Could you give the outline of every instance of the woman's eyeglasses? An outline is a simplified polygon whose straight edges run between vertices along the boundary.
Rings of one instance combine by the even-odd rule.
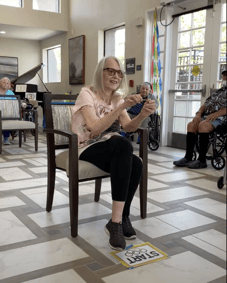
[[[108,75],[113,76],[117,73],[119,78],[123,78],[123,74],[121,70],[117,70],[112,68],[106,68],[102,70],[107,70],[108,74]]]

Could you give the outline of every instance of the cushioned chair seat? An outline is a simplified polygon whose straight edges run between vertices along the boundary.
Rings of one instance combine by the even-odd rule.
[[[28,121],[11,120],[3,120],[2,123],[2,130],[14,130],[31,129],[35,129],[35,123]]]
[[[79,169],[79,180],[91,178],[96,178],[100,177],[109,176],[109,173],[105,172],[94,165],[90,163],[85,161],[79,160],[79,165],[78,163]],[[67,176],[69,173],[69,150],[62,152],[57,155],[56,156],[56,167],[61,169],[66,170]]]

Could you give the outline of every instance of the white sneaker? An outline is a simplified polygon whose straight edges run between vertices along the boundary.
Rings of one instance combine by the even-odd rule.
[[[11,144],[9,140],[7,139],[4,140],[4,145],[10,145]]]

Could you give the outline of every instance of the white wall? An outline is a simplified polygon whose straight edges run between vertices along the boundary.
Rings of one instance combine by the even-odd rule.
[[[3,38],[5,39],[0,41],[0,56],[18,57],[18,74],[19,76],[31,69],[42,62],[41,59],[40,46],[40,42],[36,41],[24,40],[5,38]],[[38,77],[38,76],[37,76],[30,81],[28,83],[34,84],[38,84],[40,88],[40,83],[41,83]]]
[[[136,85],[143,83],[144,53],[144,39],[145,27],[135,27],[135,20],[140,17],[145,18],[145,11],[160,5],[160,0],[94,0],[70,0],[70,15],[69,38],[71,38],[82,35],[85,35],[86,39],[85,70],[85,83],[86,85],[91,83],[94,70],[98,60],[98,46],[100,43],[98,36],[99,31],[102,31],[120,24],[125,23],[126,27],[126,52],[125,54],[126,58],[136,57],[136,65],[142,65],[142,70],[137,72],[133,75],[128,75],[128,80],[134,80],[134,88],[130,88],[130,92],[134,92],[136,89]],[[70,86],[74,93],[78,93],[82,85],[77,86]]]
[[[1,24],[5,24],[22,26],[31,27],[42,28],[54,30],[64,31],[68,31],[68,6],[69,0],[61,0],[61,13],[49,13],[49,12],[33,10],[32,5],[32,0],[24,0],[24,8],[18,8],[0,5],[0,15],[1,13],[0,22]]]

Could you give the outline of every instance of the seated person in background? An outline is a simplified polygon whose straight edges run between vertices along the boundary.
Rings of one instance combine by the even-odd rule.
[[[142,108],[146,100],[149,99],[155,101],[155,105],[157,110],[159,106],[159,103],[155,96],[151,93],[151,84],[147,82],[145,82],[141,85],[140,92],[141,93],[139,93],[143,99],[143,101],[139,104],[141,105],[132,106],[131,109],[128,109],[129,114],[131,118],[133,118],[138,115]],[[147,118],[141,123],[140,127],[143,128],[147,128],[148,126],[149,118]],[[140,139],[139,135],[138,138],[137,143],[139,143]],[[135,106],[138,110],[134,112]],[[133,112],[136,113],[137,111],[137,114],[133,114]]]
[[[10,90],[11,86],[11,84],[9,78],[5,77],[0,80],[0,95],[14,95],[14,93]],[[10,132],[9,131],[5,131],[3,132],[4,138],[4,145],[10,145],[9,136],[10,136]],[[0,99],[3,99],[1,96]]]
[[[177,161],[172,162],[175,166],[182,167],[186,166],[192,169],[207,168],[206,157],[208,148],[209,138],[209,133],[219,126],[222,122],[223,118],[226,114],[226,102],[227,90],[226,86],[227,70],[222,72],[223,79],[222,84],[222,88],[213,93],[206,99],[204,104],[200,108],[196,115],[191,122],[187,125],[186,148],[186,153],[185,157]],[[199,144],[199,156],[197,160],[192,162],[192,159],[194,147],[197,141],[198,134],[200,135]]]
[[[92,85],[87,87],[82,88],[73,108],[72,129],[78,136],[79,159],[89,162],[106,172],[110,173],[112,198],[113,202],[112,207],[112,217],[105,227],[105,232],[110,236],[109,243],[110,247],[117,250],[124,250],[126,246],[126,239],[132,239],[136,238],[136,233],[132,226],[129,217],[131,203],[141,178],[143,165],[140,158],[133,154],[133,148],[131,142],[119,134],[120,126],[128,132],[135,131],[140,125],[143,120],[155,111],[155,105],[154,101],[149,100],[145,103],[141,112],[138,116],[131,120],[127,113],[126,108],[141,102],[143,98],[138,94],[129,96],[124,100],[116,90],[120,89],[127,92],[126,76],[122,64],[116,57],[111,56],[102,59],[98,64],[95,71]]]

